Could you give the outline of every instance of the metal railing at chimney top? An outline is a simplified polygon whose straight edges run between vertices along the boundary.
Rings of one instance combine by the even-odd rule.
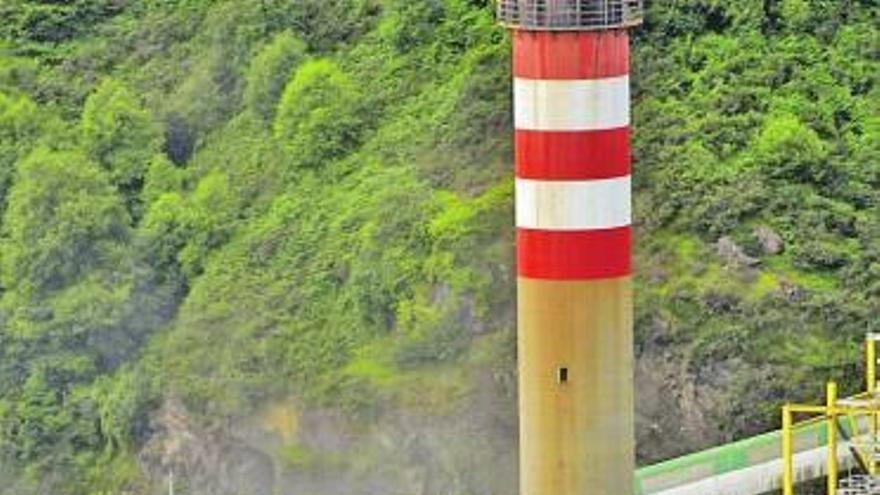
[[[520,29],[557,30],[592,30],[628,27],[641,24],[643,16],[643,0],[497,0],[498,19],[504,24],[510,27]]]

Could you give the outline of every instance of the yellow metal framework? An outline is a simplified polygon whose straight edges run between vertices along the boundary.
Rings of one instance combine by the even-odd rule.
[[[826,402],[824,406],[795,404],[785,404],[782,409],[783,495],[794,495],[794,432],[799,426],[814,423],[818,418],[827,422],[827,495],[837,495],[839,473],[838,458],[839,422],[844,419],[848,420],[850,426],[852,451],[857,458],[858,463],[866,469],[868,475],[875,476],[880,474],[880,440],[878,433],[880,425],[880,396],[877,392],[877,343],[880,338],[880,334],[871,333],[867,336],[865,349],[866,361],[865,374],[866,392],[846,399],[838,399],[837,383],[829,382],[826,388]],[[820,416],[807,421],[795,423],[794,417],[797,413]],[[864,438],[863,442],[854,441],[858,438]],[[865,424],[870,425],[867,429],[860,426]]]

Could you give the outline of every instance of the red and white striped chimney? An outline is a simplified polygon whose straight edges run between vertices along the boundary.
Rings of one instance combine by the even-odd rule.
[[[629,275],[631,243],[629,49],[627,31],[620,30],[579,33],[554,33],[518,31],[514,33],[514,97],[516,140],[516,197],[520,275],[527,277],[557,280],[596,280]]]
[[[632,495],[634,488],[635,455],[634,451],[632,299],[632,233],[630,132],[629,39],[627,28],[641,20],[641,3],[609,0],[502,0],[498,10],[502,21],[513,29],[513,58],[516,159],[516,221],[517,225],[521,495]]]

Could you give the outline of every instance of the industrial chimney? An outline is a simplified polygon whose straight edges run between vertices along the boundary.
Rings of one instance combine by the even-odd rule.
[[[643,9],[641,0],[498,0],[499,21],[512,30],[516,153],[516,215],[518,254],[518,320],[521,495],[632,495],[634,488],[634,429],[632,309],[629,47],[629,29],[641,23]]]

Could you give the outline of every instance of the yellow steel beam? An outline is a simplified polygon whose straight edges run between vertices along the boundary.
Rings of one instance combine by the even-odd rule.
[[[794,482],[793,437],[792,432],[793,420],[792,415],[793,413],[791,405],[786,404],[783,408],[782,413],[782,433],[783,455],[783,495],[794,495]]]
[[[866,377],[867,393],[874,393],[876,388],[876,367],[877,363],[876,350],[876,341],[870,336],[866,341]]]
[[[876,408],[851,406],[839,406],[832,408],[826,406],[822,406],[795,404],[789,404],[790,410],[793,414],[812,414],[827,415],[832,412],[836,415],[857,414],[869,415],[876,412],[880,414],[880,407]]]
[[[837,426],[836,406],[837,400],[837,384],[834,382],[828,382],[826,389],[826,405],[828,409],[827,418],[828,442],[827,469],[828,473],[827,480],[827,495],[836,495],[838,482],[837,436],[838,435]]]
[[[825,415],[828,410],[827,406],[806,405],[800,404],[789,404],[786,406],[792,414],[818,414]]]
[[[867,394],[873,396],[876,391],[877,382],[876,369],[877,365],[876,344],[876,338],[874,334],[869,334],[866,339],[866,378]],[[878,413],[875,411],[870,414],[871,434],[873,439],[877,439],[878,430],[880,430],[880,424],[878,424]],[[871,459],[865,458],[865,462],[871,474],[875,474],[877,470],[875,462]]]

